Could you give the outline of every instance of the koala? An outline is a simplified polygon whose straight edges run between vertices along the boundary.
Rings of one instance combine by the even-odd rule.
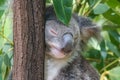
[[[89,64],[87,60],[86,60],[82,57],[81,52],[82,54],[88,41],[91,37],[98,39],[99,39],[100,35],[100,31],[98,27],[89,19],[85,17],[81,17],[76,14],[73,14],[69,23],[67,26],[60,22],[57,18],[54,11],[53,7],[48,7],[46,10],[46,15],[45,32],[45,41],[46,45],[45,58],[45,80],[98,80],[100,79],[99,75],[93,67]]]
[[[57,18],[55,14],[54,10],[52,6],[51,6],[46,9],[46,14],[45,21],[46,19],[45,26],[45,42],[46,46],[45,57],[45,68],[44,73],[45,71],[45,80],[99,80],[99,75],[95,69],[88,63],[88,61],[83,58],[81,54],[82,54],[88,41],[91,37],[93,37],[97,39],[100,37],[100,31],[95,24],[92,23],[92,21],[85,17],[81,17],[76,14],[73,14],[71,18],[70,22],[67,26],[60,22]],[[8,80],[12,80],[12,72],[11,72]]]

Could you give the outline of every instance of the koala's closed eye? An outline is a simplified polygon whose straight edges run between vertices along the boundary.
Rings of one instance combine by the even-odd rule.
[[[51,28],[49,31],[50,34],[54,36],[57,36],[58,34],[58,32]]]

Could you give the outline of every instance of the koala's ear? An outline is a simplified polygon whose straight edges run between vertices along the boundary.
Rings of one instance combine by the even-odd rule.
[[[83,40],[84,41],[88,41],[91,37],[95,38],[99,40],[100,38],[100,29],[98,27],[94,26],[89,26],[91,27],[81,27],[80,30],[81,37]]]
[[[81,17],[76,14],[73,15],[73,16],[77,22],[79,26],[81,37],[82,40],[83,38],[83,41],[87,41],[92,37],[97,38],[95,39],[100,39],[100,31],[99,27],[96,26],[98,25],[94,24],[93,23],[89,18],[85,17]]]

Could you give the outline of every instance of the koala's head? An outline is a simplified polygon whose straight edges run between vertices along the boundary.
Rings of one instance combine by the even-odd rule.
[[[52,9],[51,7],[47,9],[46,14],[46,19],[45,30],[45,34],[46,50],[46,55],[48,55],[52,57],[57,59],[61,59],[71,56],[78,46],[79,45],[81,45],[78,43],[84,43],[91,37],[96,33],[96,28],[92,29],[94,28],[90,28],[90,30],[88,27],[82,27],[82,25],[84,26],[84,24],[83,23],[78,20],[80,19],[76,19],[75,20],[76,16],[72,16],[72,17],[68,26],[65,25],[58,20],[55,15],[53,8]],[[81,29],[79,25],[79,23],[81,25]],[[90,24],[90,26],[94,26],[92,25]],[[88,22],[87,24],[89,24]]]

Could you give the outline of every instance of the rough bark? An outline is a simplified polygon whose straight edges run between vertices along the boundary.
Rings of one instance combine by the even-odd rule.
[[[13,6],[14,14],[14,23],[13,21],[14,29],[14,57],[13,74],[13,80],[44,80],[44,72],[44,50],[44,18],[45,0],[14,0]]]

